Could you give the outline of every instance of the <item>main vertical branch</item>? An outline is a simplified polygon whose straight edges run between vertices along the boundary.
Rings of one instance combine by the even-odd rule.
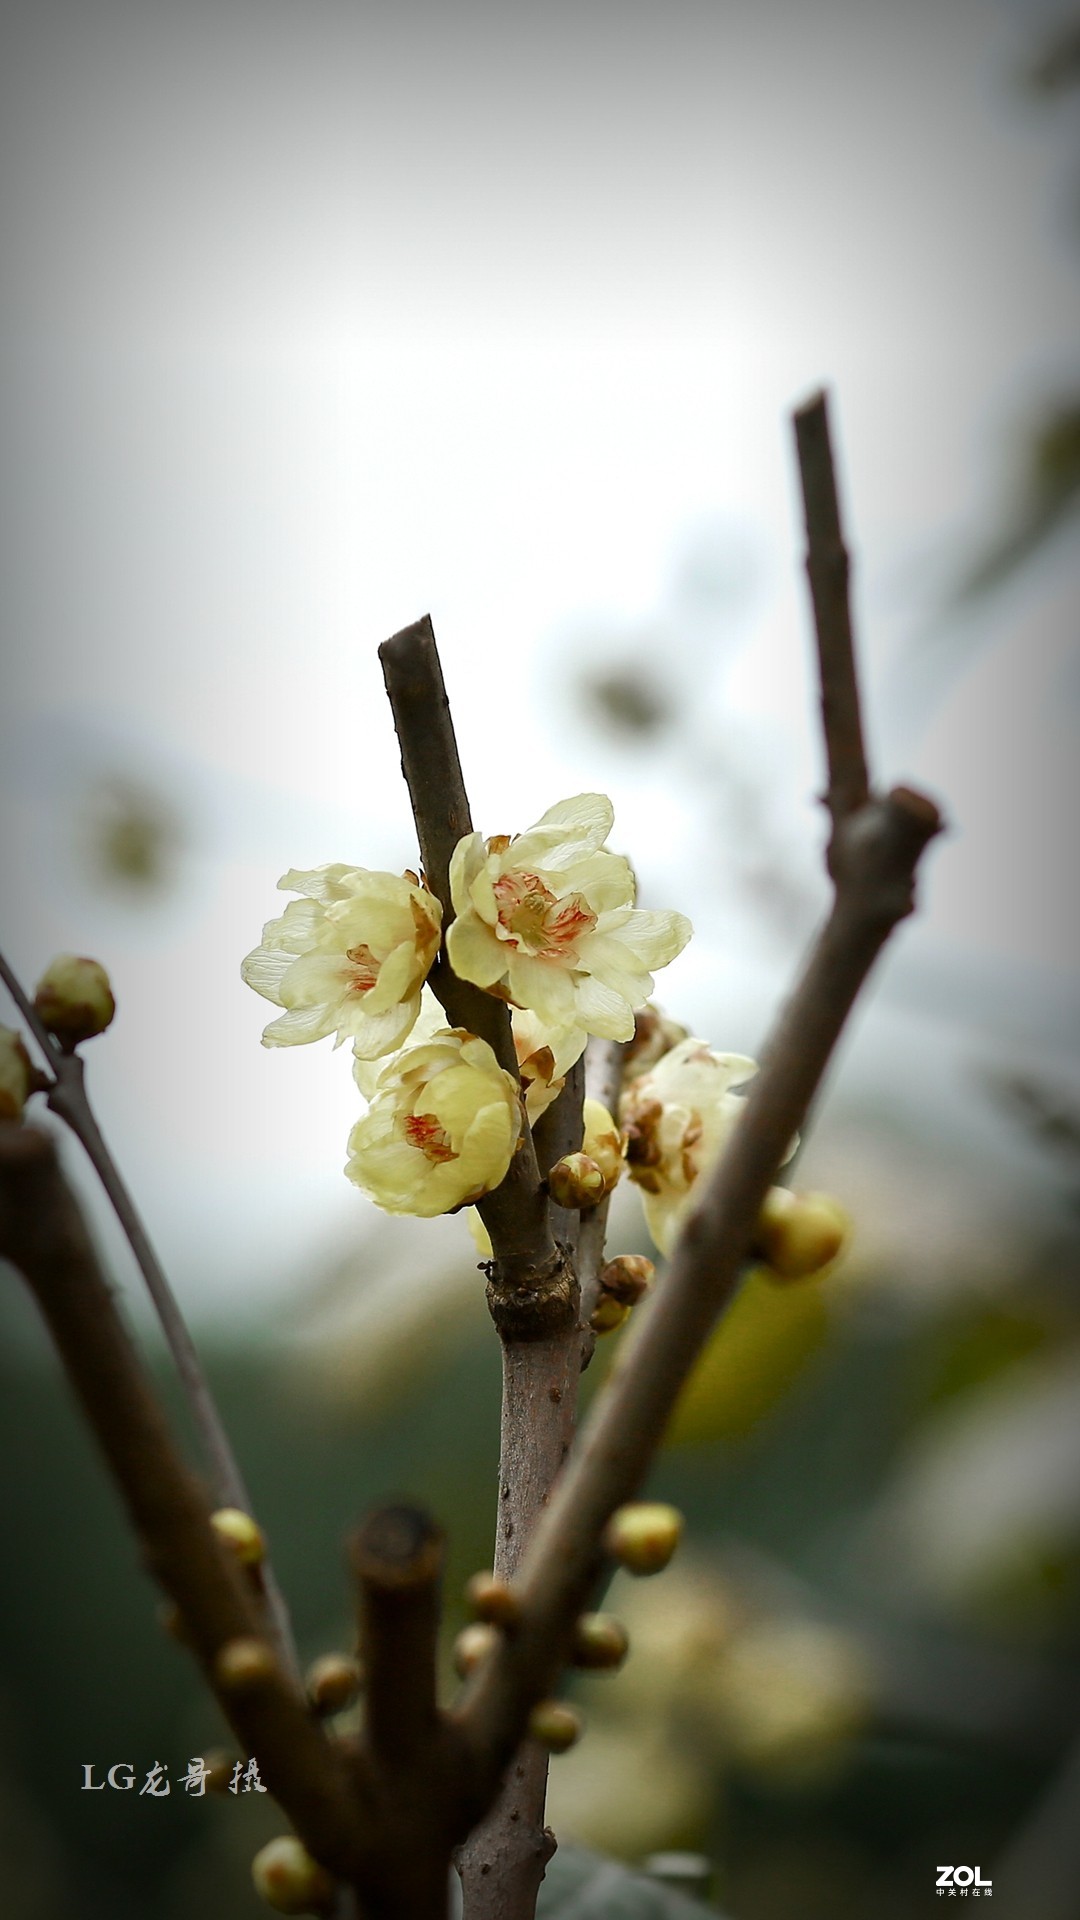
[[[502,1392],[498,1499],[493,1567],[498,1578],[511,1582],[568,1454],[574,1433],[580,1369],[580,1328],[572,1312],[542,1338],[515,1338],[513,1322],[502,1327]],[[487,1815],[459,1850],[458,1865],[463,1887],[465,1920],[532,1920],[539,1887],[556,1842],[544,1823],[548,1753],[533,1740],[525,1740],[512,1757],[501,1792]],[[536,1141],[540,1170],[545,1175],[560,1156],[580,1150],[583,1132],[584,1062],[580,1060],[567,1076],[563,1091],[537,1124]],[[578,1217],[552,1205],[553,1228],[570,1253],[578,1236]],[[498,1301],[491,1302],[498,1323]]]
[[[426,882],[442,906],[444,935],[454,916],[449,880],[450,859],[459,840],[473,829],[440,662],[430,618],[426,616],[382,643],[379,653],[401,751],[402,767],[410,795]],[[502,1186],[480,1203],[480,1211],[492,1240],[500,1280],[530,1306],[539,1279],[550,1291],[558,1289],[560,1264],[550,1226],[532,1138],[523,1115],[522,1138]],[[501,1001],[453,974],[443,954],[430,975],[430,985],[444,1007],[451,1024],[474,1033],[491,1045],[501,1065],[516,1076],[518,1069],[507,1008]]]
[[[549,1203],[543,1180],[554,1160],[581,1147],[584,1070],[580,1062],[533,1135],[523,1122],[523,1143],[501,1188],[479,1204],[496,1255],[489,1274],[488,1303],[502,1342],[503,1386],[495,1571],[505,1579],[513,1575],[568,1452],[573,1432],[580,1365],[577,1282],[574,1261],[578,1220]],[[389,639],[380,650],[428,884],[443,904],[444,930],[454,916],[448,874],[454,847],[472,826],[431,620],[423,619]],[[512,1760],[503,1793],[459,1854],[467,1920],[531,1920],[541,1878],[554,1844],[543,1825],[547,1755],[527,1741]],[[502,1062],[517,1071],[508,1012],[500,1001],[455,977],[443,959],[431,981],[451,1019],[490,1040]]]

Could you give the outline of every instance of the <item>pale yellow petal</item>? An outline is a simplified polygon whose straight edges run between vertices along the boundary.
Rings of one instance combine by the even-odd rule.
[[[614,814],[611,800],[603,794],[582,794],[558,803],[548,810],[534,827],[513,841],[507,857],[515,867],[528,870],[540,864],[552,871],[559,871],[586,853],[598,850],[613,826]]]
[[[287,1011],[265,1028],[262,1037],[263,1046],[275,1046],[310,1043],[326,1037],[335,1029],[334,1011],[320,1004]]]
[[[452,902],[456,914],[464,914],[469,905],[469,888],[476,875],[482,867],[486,858],[483,837],[476,831],[463,837],[457,844],[451,857],[449,875]]]
[[[633,1009],[626,997],[591,975],[581,975],[575,983],[575,1015],[583,1028],[600,1037],[624,1042],[632,1038],[634,1029]]]
[[[653,978],[617,934],[602,934],[595,932],[584,936],[577,942],[579,967],[624,999],[630,1007],[640,1006],[646,1001],[653,987]]]
[[[325,906],[342,896],[342,880],[354,870],[344,863],[332,863],[312,870],[289,870],[277,883],[279,890],[295,892],[309,897]]]
[[[349,965],[343,955],[320,952],[302,954],[294,959],[280,985],[281,1004],[288,1008],[336,1004],[348,989],[351,976]]]
[[[569,972],[560,962],[546,961],[519,954],[512,949],[503,949],[509,953],[507,969],[511,997],[521,1005],[531,1008],[544,1020],[558,1026],[569,1025],[580,1019]]]
[[[447,954],[452,968],[459,978],[484,988],[494,985],[506,970],[508,948],[500,942],[487,924],[469,908],[451,923],[446,938]]]
[[[666,1256],[671,1255],[684,1218],[689,1209],[689,1198],[684,1195],[676,1197],[667,1192],[656,1195],[641,1190],[641,1196],[648,1230],[659,1251]]]
[[[352,1037],[354,1056],[358,1062],[379,1060],[403,1044],[413,1027],[420,1004],[418,996],[396,1004],[381,1013],[372,1013],[361,1000],[348,1019],[342,1021],[339,1030],[342,1038]]]
[[[626,945],[641,964],[649,970],[668,964],[684,949],[692,935],[692,924],[687,916],[673,910],[650,910],[632,909],[623,919],[617,930],[617,938]],[[602,916],[596,931],[601,934],[607,930]]]
[[[267,922],[263,929],[262,944],[269,947],[278,948],[297,954],[308,950],[314,943],[325,921],[325,908],[314,900],[298,899],[290,902],[283,914]]]
[[[367,1011],[371,1014],[380,1014],[404,999],[417,996],[427,970],[419,963],[415,943],[410,937],[390,951],[380,966],[376,984],[364,996]]]
[[[602,848],[569,863],[560,871],[560,887],[568,891],[581,891],[591,911],[599,915],[609,911],[633,906],[636,893],[636,878],[628,859]]]
[[[482,1259],[489,1260],[493,1257],[493,1249],[490,1236],[475,1206],[470,1206],[465,1213],[465,1219],[469,1232]]]
[[[263,997],[279,1006],[284,1005],[280,993],[280,985],[285,974],[294,963],[296,956],[288,951],[261,946],[248,955],[241,964],[241,976],[244,982]]]
[[[479,1190],[491,1191],[501,1184],[509,1167],[518,1136],[518,1127],[513,1124],[505,1103],[498,1101],[483,1107],[476,1113],[469,1126],[462,1145],[459,1167],[462,1183],[460,1195],[461,1200]]]

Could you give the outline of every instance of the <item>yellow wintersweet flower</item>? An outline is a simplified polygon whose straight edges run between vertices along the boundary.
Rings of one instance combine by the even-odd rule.
[[[641,1190],[649,1233],[661,1252],[670,1254],[700,1177],[711,1169],[727,1142],[744,1106],[743,1088],[757,1071],[757,1063],[747,1057],[714,1052],[703,1041],[690,1037],[673,1047],[649,1071],[630,1082],[620,1103],[620,1121],[629,1134],[628,1173]]]
[[[604,794],[584,794],[557,804],[531,829],[512,840],[503,834],[485,841],[477,831],[460,840],[451,861],[450,882],[455,918],[447,933],[447,953],[457,975],[535,1012],[549,1028],[579,1029],[581,1053],[588,1033],[624,1042],[634,1033],[634,1011],[654,988],[650,969],[670,962],[685,947],[692,930],[688,918],[676,912],[636,910],[636,881],[628,860],[603,848],[613,823],[613,806]]]
[[[489,1044],[461,1029],[447,1029],[420,1045],[406,1048],[385,1065],[376,1082],[369,1111],[354,1126],[349,1137],[348,1177],[388,1212],[431,1217],[470,1204],[499,1185],[507,1173],[521,1130],[520,1092],[515,1078],[500,1067]]]
[[[577,1026],[546,1026],[531,1009],[511,1007],[512,1034],[525,1096],[526,1109],[530,1124],[534,1124],[562,1091],[566,1075],[584,1050],[587,1035]]]
[[[421,988],[438,951],[441,931],[441,904],[410,874],[402,876],[333,864],[311,871],[290,870],[279,882],[279,888],[302,895],[264,927],[262,943],[244,961],[240,972],[247,985],[286,1011],[263,1030],[264,1045],[302,1044],[337,1033],[336,1044],[351,1038],[358,1058],[372,1060],[391,1052],[406,1039],[419,1013]]]
[[[532,1125],[561,1092],[566,1074],[581,1054],[585,1037],[578,1029],[547,1029],[530,1011],[511,1008],[512,1032],[528,1119]],[[429,1040],[446,1027],[446,1013],[430,989],[425,987],[422,994],[420,1011],[409,1039],[410,1047]],[[370,1100],[386,1060],[370,1061],[357,1057],[354,1062],[354,1079],[365,1099]]]

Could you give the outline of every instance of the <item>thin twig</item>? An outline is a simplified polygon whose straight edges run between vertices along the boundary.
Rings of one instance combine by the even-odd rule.
[[[0,952],[0,978],[26,1022],[54,1077],[57,1071],[57,1063],[62,1057],[60,1048],[41,1020],[36,1008],[25,992],[5,957]]]
[[[192,1338],[146,1228],[91,1107],[86,1086],[85,1063],[80,1053],[63,1051],[48,1032],[6,960],[0,954],[0,975],[49,1063],[52,1077],[46,1095],[47,1103],[79,1139],[98,1176],[128,1242],[156,1312],[206,1457],[217,1504],[253,1513],[252,1502]],[[275,1642],[284,1664],[299,1680],[299,1667],[288,1609],[269,1562],[263,1562],[260,1581]]]
[[[841,820],[867,802],[869,787],[852,632],[849,596],[850,563],[842,532],[825,392],[813,396],[793,414],[807,537],[806,567],[811,591],[817,643],[822,722],[828,769],[827,803],[832,817],[834,835]]]

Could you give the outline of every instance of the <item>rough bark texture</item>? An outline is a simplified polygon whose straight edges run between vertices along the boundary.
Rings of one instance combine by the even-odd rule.
[[[489,1303],[502,1338],[502,1395],[499,1479],[494,1570],[501,1579],[512,1580],[530,1536],[568,1454],[574,1431],[580,1370],[580,1330],[572,1248],[579,1235],[579,1217],[551,1204],[552,1227],[563,1250],[571,1285],[567,1316],[554,1333],[542,1339],[515,1339],[513,1321],[500,1314],[500,1302],[489,1293]],[[557,1842],[543,1821],[549,1756],[535,1741],[525,1740],[514,1754],[502,1789],[490,1811],[458,1853],[466,1920],[531,1920],[544,1871]],[[538,1163],[544,1175],[558,1158],[581,1148],[585,1066],[580,1061],[567,1077],[565,1088],[535,1128]]]

